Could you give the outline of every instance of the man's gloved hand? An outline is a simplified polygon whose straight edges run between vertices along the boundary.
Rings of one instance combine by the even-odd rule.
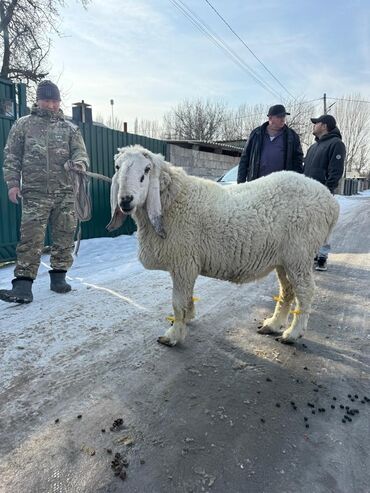
[[[21,192],[19,187],[13,187],[9,189],[8,194],[9,200],[13,203],[18,204],[18,197],[20,198],[22,197]]]

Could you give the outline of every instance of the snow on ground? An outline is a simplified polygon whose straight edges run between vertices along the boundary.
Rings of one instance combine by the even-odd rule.
[[[104,336],[113,330],[125,330],[131,319],[140,317],[143,321],[154,320],[151,324],[143,323],[146,327],[150,326],[150,333],[142,333],[143,338],[163,334],[165,316],[171,313],[171,296],[172,284],[169,274],[165,272],[145,270],[137,259],[137,239],[135,235],[85,240],[81,242],[80,251],[68,276],[74,290],[68,295],[60,295],[49,291],[48,256],[43,255],[38,276],[33,286],[34,302],[28,305],[17,305],[0,302],[0,344],[2,383],[6,385],[14,376],[14,372],[20,371],[24,362],[19,357],[19,348],[28,347],[27,355],[30,364],[44,368],[63,352],[83,347],[95,329],[101,337],[99,351],[104,355]],[[370,190],[355,196],[336,196],[340,204],[341,215],[349,214],[362,198],[370,196]],[[212,290],[217,288],[222,281],[198,277],[194,294],[203,294],[212,300]],[[0,269],[0,289],[8,289],[12,278],[14,265],[8,265]],[[227,283],[227,289],[232,297],[233,290],[242,288]],[[32,338],[27,342],[27,328],[32,325]],[[67,331],[71,323],[75,323],[78,330]],[[125,334],[130,339],[130,329]],[[198,314],[202,310],[200,303]]]
[[[241,286],[203,277],[198,278],[195,288],[197,316],[185,345],[172,350],[154,342],[168,327],[165,317],[171,312],[171,279],[167,272],[145,270],[137,260],[137,239],[135,235],[82,241],[79,254],[68,276],[74,290],[64,296],[49,290],[48,256],[44,256],[34,288],[34,302],[28,305],[0,303],[0,427],[3,431],[0,458],[1,492],[14,493],[24,492],[113,493],[126,490],[134,493],[157,492],[205,491],[204,476],[218,478],[211,491],[271,491],[302,492],[365,491],[370,481],[367,469],[360,465],[367,462],[368,415],[361,410],[360,420],[350,429],[339,420],[329,420],[329,412],[313,421],[309,431],[302,434],[303,406],[314,397],[311,385],[320,382],[320,397],[345,396],[355,388],[364,393],[368,388],[368,321],[370,256],[367,238],[369,191],[356,196],[339,198],[342,215],[333,239],[334,251],[327,274],[316,273],[318,291],[307,337],[296,349],[279,344],[274,339],[256,334],[256,326],[271,310],[277,285],[275,273],[260,281]],[[114,434],[100,431],[121,416],[137,442],[130,455],[130,466],[126,486],[113,477],[107,448],[120,450]],[[0,269],[0,289],[9,288],[14,265]],[[302,406],[292,415],[289,402],[293,396]],[[275,407],[276,401],[288,403],[288,409]],[[275,384],[267,383],[266,375],[273,375]],[[94,447],[95,455],[87,454],[85,447]],[[271,418],[261,425],[260,415]],[[144,456],[145,466],[138,459]]]
[[[144,269],[137,259],[137,241],[136,234],[129,236],[123,236],[112,238],[100,238],[81,241],[79,255],[75,258],[73,267],[68,274],[68,278],[77,289],[79,285],[111,294],[125,300],[124,294],[115,292],[109,289],[109,283],[115,280],[120,279],[124,285],[128,283],[131,277],[139,274],[144,282],[142,295],[147,304],[156,295],[149,283],[153,273]],[[35,299],[44,297],[49,293],[48,286],[48,271],[50,267],[48,263],[49,259],[48,255],[43,255],[37,279],[34,284]],[[340,206],[340,213],[345,214],[351,211],[362,197],[370,196],[370,189],[355,196],[336,196]],[[13,273],[14,265],[10,264],[0,269],[0,289],[9,289]],[[6,303],[0,303],[0,323],[3,316],[8,312]],[[33,310],[40,310],[39,306],[32,304],[28,308],[27,315],[33,317]],[[63,305],[63,297],[58,297],[60,304]],[[85,295],[89,296],[89,291],[85,290]],[[145,282],[145,274],[148,278],[148,283]]]

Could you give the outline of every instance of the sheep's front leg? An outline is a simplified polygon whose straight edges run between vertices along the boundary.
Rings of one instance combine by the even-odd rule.
[[[184,274],[176,273],[171,275],[173,282],[173,300],[172,298],[175,321],[172,326],[168,329],[164,335],[158,338],[158,342],[170,346],[174,346],[179,342],[184,342],[187,332],[186,323],[194,317],[194,312],[193,291],[196,277],[194,276],[189,280]]]

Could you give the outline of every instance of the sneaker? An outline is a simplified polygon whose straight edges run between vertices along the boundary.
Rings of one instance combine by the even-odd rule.
[[[316,264],[315,270],[320,271],[327,271],[327,259],[322,257],[319,257],[317,261],[317,266]]]

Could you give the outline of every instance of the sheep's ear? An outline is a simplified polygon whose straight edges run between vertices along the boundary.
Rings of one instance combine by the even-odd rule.
[[[119,189],[117,172],[115,173],[112,179],[110,194],[111,212],[111,220],[105,228],[110,232],[115,230],[122,226],[123,223],[127,216],[128,215],[124,214],[118,206],[118,193]]]
[[[149,188],[146,203],[146,207],[149,219],[154,229],[158,235],[162,238],[166,238],[166,232],[163,223],[162,210],[160,196],[160,184],[159,179],[155,172],[150,176]]]

